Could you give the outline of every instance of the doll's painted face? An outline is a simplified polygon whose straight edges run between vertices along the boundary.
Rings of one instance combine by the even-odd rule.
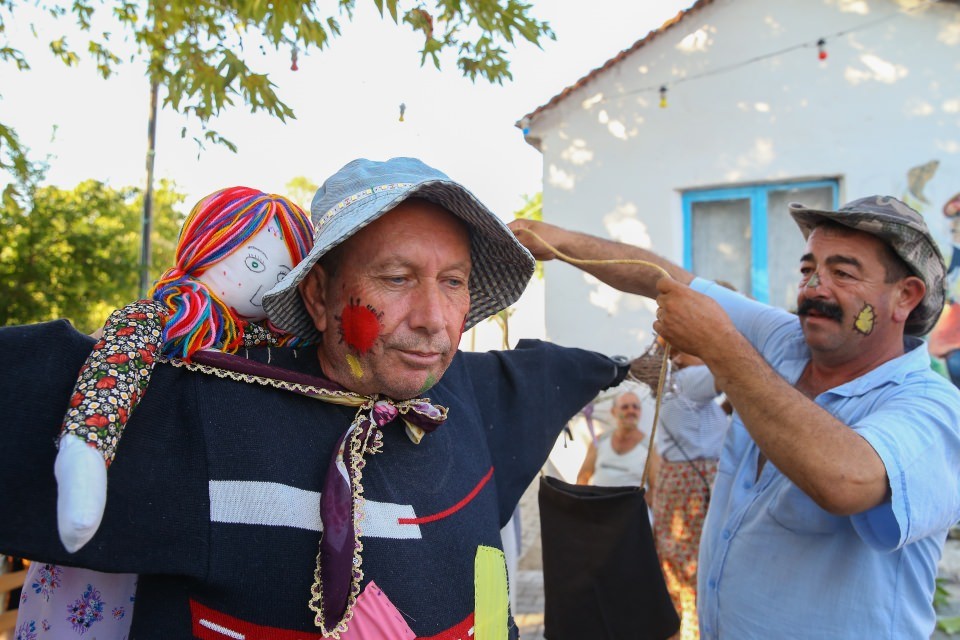
[[[279,227],[271,222],[224,259],[208,268],[205,272],[196,278],[202,282],[227,305],[231,307],[242,317],[257,322],[267,316],[262,307],[262,297],[292,269],[292,259],[281,235]]]

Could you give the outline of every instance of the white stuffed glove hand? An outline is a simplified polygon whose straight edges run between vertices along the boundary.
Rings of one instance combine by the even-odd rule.
[[[61,437],[54,470],[58,486],[57,511],[59,536],[65,548],[72,553],[83,547],[97,532],[103,517],[106,503],[107,471],[103,456],[99,451],[74,435],[67,434]]]

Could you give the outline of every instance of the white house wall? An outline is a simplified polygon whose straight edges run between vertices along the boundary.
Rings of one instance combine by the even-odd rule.
[[[907,198],[921,209],[944,243],[949,243],[947,224],[939,212],[944,202],[960,189],[960,3],[900,3],[883,0],[718,0],[693,13],[532,120],[528,138],[543,151],[544,218],[556,224],[653,248],[676,262],[682,262],[683,236],[681,193],[687,189],[828,177],[840,179],[840,202],[878,192]],[[638,354],[651,342],[652,302],[610,290],[568,265],[549,263],[546,269],[546,332],[551,340],[610,353]],[[929,201],[927,205],[907,193],[907,170],[935,159],[940,165],[920,194]],[[745,64],[723,74],[716,71],[804,43],[809,46]],[[659,108],[658,86],[668,84],[668,108]],[[815,42],[826,37],[827,60],[819,62]],[[922,4],[923,8],[883,18]]]

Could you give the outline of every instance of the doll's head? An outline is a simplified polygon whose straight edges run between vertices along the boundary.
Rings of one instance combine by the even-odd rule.
[[[166,271],[150,292],[151,297],[166,304],[170,312],[163,336],[164,354],[188,358],[198,350],[211,347],[231,352],[241,346],[245,322],[264,320],[261,298],[311,249],[313,229],[308,215],[288,199],[245,187],[230,187],[216,192],[202,199],[193,209],[183,224],[176,250],[176,266]]]

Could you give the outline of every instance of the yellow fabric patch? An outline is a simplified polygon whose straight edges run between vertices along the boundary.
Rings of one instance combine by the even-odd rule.
[[[475,630],[474,639],[479,640],[507,640],[508,606],[509,601],[506,565],[503,551],[492,547],[479,546],[475,559]]]

